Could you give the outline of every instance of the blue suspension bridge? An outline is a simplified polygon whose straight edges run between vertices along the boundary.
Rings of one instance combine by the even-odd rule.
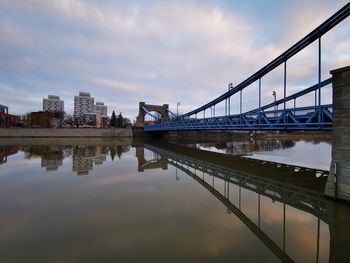
[[[333,104],[322,104],[321,95],[321,89],[332,83],[332,77],[321,80],[322,59],[321,37],[350,15],[350,2],[323,23],[287,50],[275,59],[242,82],[235,87],[230,82],[228,91],[215,99],[198,108],[184,114],[179,115],[170,111],[166,103],[161,107],[166,110],[166,114],[160,112],[153,114],[146,104],[140,105],[140,111],[144,116],[149,115],[155,120],[149,123],[144,123],[144,131],[150,132],[155,131],[198,130],[332,130],[333,110]],[[318,58],[317,83],[303,90],[287,96],[287,61],[298,53],[316,41],[318,42]],[[281,65],[283,65],[283,98],[262,106],[262,78]],[[247,87],[256,82],[258,83],[258,106],[254,109],[243,113],[243,92]],[[313,105],[309,106],[296,106],[296,102],[302,99],[310,93],[315,95],[315,100]],[[231,114],[231,97],[236,94],[239,94],[239,114]],[[225,114],[220,116],[215,116],[215,108],[220,103],[225,103]],[[293,102],[293,107],[287,107],[288,102]],[[206,117],[206,110],[210,111],[210,116]],[[276,99],[275,91],[274,95]]]

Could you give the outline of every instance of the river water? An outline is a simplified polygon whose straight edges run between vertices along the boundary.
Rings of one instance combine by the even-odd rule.
[[[333,215],[335,210],[349,215],[349,206],[333,202],[324,198],[322,193],[330,163],[331,143],[319,141],[243,141],[212,143],[180,144],[175,145],[162,142],[139,142],[108,140],[94,140],[52,139],[32,140],[25,139],[12,141],[6,140],[0,142],[0,258],[1,262],[282,262],[328,262],[344,253],[338,246],[338,241],[333,232],[348,228],[348,219],[340,221]]]

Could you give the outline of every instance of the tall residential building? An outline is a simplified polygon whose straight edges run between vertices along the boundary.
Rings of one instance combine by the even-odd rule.
[[[48,95],[48,97],[47,99],[43,99],[43,111],[58,112],[63,112],[64,110],[64,101],[59,99],[61,98],[60,97],[55,95]]]
[[[75,96],[74,99],[74,116],[77,117],[81,117],[86,113],[90,113],[94,112],[94,98],[90,96],[90,93],[86,92],[79,92],[79,96]]]
[[[103,104],[105,103],[102,102],[96,102],[96,105],[94,107],[94,113],[98,113],[101,116],[107,116],[107,106]]]

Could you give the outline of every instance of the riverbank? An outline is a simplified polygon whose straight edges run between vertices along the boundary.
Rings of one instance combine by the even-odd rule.
[[[0,137],[5,138],[75,138],[84,137],[82,138],[91,137],[133,137],[133,133],[131,128],[127,129],[117,128],[103,128],[99,129],[91,128],[46,128],[12,128],[6,129],[0,129]]]

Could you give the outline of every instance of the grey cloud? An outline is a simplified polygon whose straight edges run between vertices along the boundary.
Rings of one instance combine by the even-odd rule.
[[[0,83],[15,85],[21,83],[26,89],[26,93],[21,88],[21,95],[42,92],[38,98],[46,97],[48,92],[62,96],[68,111],[72,111],[73,96],[81,90],[89,91],[95,98],[106,102],[110,110],[115,109],[132,118],[136,117],[139,100],[154,103],[169,103],[171,107],[175,107],[177,101],[181,101],[181,111],[190,110],[218,96],[227,89],[227,83],[232,82],[238,84],[281,53],[296,36],[302,35],[305,30],[292,20],[293,15],[301,8],[305,8],[303,14],[316,17],[305,27],[312,27],[322,17],[329,16],[329,3],[323,2],[317,6],[322,15],[317,16],[306,8],[301,2],[291,6],[291,11],[287,7],[279,8],[286,13],[286,31],[275,31],[280,27],[269,28],[256,24],[257,19],[274,19],[260,16],[255,18],[250,14],[240,13],[233,8],[224,10],[220,4],[216,5],[194,1],[156,1],[148,5],[141,1],[121,2],[97,2],[62,0],[49,1],[51,2],[31,1],[0,1],[4,11],[0,13],[0,25],[11,25],[15,33],[6,33],[1,54],[8,58],[5,62],[0,60],[0,75],[5,76]],[[316,57],[310,52],[303,55],[294,68],[291,65],[288,77],[291,88],[308,79],[315,67],[311,62]],[[328,49],[339,50],[332,53],[333,61],[339,61],[338,65],[346,64],[349,38],[343,35],[339,43],[330,43]],[[18,112],[24,110],[6,93],[3,98],[10,103],[10,111]],[[270,36],[269,31],[280,36],[277,41],[269,43],[262,39]],[[37,110],[42,106],[34,101],[26,105],[26,111]],[[279,85],[280,77],[273,77],[269,84],[273,89]],[[13,47],[10,41],[16,41],[17,48]],[[257,5],[252,4],[253,13]],[[7,12],[6,16],[1,14]]]

